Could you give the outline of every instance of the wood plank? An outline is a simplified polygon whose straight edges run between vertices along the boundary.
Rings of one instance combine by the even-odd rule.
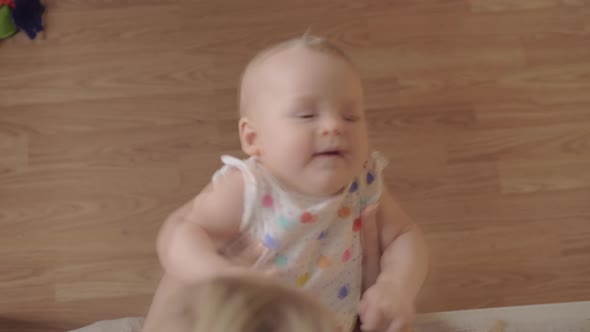
[[[584,30],[589,9],[587,6],[580,7],[576,6],[568,8],[547,8],[536,10],[512,11],[497,13],[466,14],[462,11],[444,10],[439,12],[435,11],[430,12],[426,11],[403,12],[396,8],[384,9],[372,14],[369,20],[369,28],[377,33],[371,38],[378,44],[383,42],[387,43],[394,40],[389,34],[376,32],[381,31],[403,31],[403,34],[397,34],[398,38],[410,39],[414,37],[446,37],[458,39],[472,36],[489,37],[529,36],[539,33],[577,33]],[[536,7],[536,0],[528,2]],[[496,4],[498,0],[492,0],[491,3]]]
[[[548,125],[574,125],[582,123],[590,123],[590,103],[582,102],[571,102],[547,104],[541,104],[530,101],[499,100],[491,102],[478,104],[474,106],[476,120],[472,128],[485,129],[532,128],[542,128]]]
[[[539,127],[513,128],[504,128],[470,131],[459,134],[452,138],[448,147],[449,163],[461,163],[477,161],[494,161],[523,160],[533,158],[537,160],[551,158],[573,158],[587,153],[589,148],[588,141],[590,137],[590,123],[581,122],[576,124],[556,125],[550,125]]]
[[[556,191],[590,187],[590,162],[586,160],[577,160],[573,159],[567,160],[546,160],[542,162],[536,161],[514,163],[502,161],[498,162],[498,172],[500,180],[502,193],[509,194],[520,194],[543,191]]]
[[[481,43],[480,37],[469,37],[457,39],[452,37],[433,37],[428,38],[420,38],[416,40],[410,40],[406,38],[399,40],[389,40],[388,45],[360,50],[352,53],[360,64],[363,74],[369,77],[410,77],[417,74],[423,75],[459,77],[467,72],[480,73],[489,77],[496,77],[500,73],[507,73],[511,69],[522,68],[525,63],[525,54],[520,40],[513,37],[496,37],[488,38],[485,44]]]
[[[590,44],[590,33],[582,31],[578,31],[570,34],[554,33],[537,34],[522,38],[522,41],[526,56],[526,60],[528,64],[535,66],[547,64],[580,63],[585,63],[590,56],[590,51],[587,45]]]
[[[14,126],[4,123],[0,123],[0,173],[16,170],[25,167],[28,163],[29,150],[28,149],[28,137],[27,133]]]
[[[477,0],[469,0],[472,10],[477,13],[484,12],[500,12],[523,11],[546,8],[551,8],[563,6],[581,7],[584,6],[584,1],[580,0],[548,0],[526,1],[518,1],[518,2],[506,0],[495,1]]]

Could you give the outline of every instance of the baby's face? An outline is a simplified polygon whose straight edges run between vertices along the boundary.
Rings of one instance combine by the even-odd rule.
[[[332,195],[344,189],[361,170],[368,156],[368,141],[363,102],[363,91],[361,82],[352,66],[344,60],[299,46],[295,46],[272,55],[261,64],[253,81],[257,86],[253,91],[249,116],[256,131],[255,143],[260,150],[259,160],[283,183],[299,192],[319,196]]]

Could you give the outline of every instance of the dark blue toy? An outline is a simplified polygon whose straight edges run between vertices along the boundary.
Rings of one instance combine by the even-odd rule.
[[[12,10],[12,17],[15,24],[18,28],[26,33],[30,39],[35,39],[39,32],[43,31],[43,27],[42,16],[46,8],[41,4],[40,0],[14,0],[15,7]]]

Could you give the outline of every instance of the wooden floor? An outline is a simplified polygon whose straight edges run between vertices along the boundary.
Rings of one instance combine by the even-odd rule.
[[[167,214],[197,193],[218,166],[220,153],[239,154],[235,105],[236,83],[244,64],[261,46],[311,30],[334,39],[359,63],[366,81],[371,135],[374,145],[391,159],[387,180],[406,209],[424,227],[433,252],[432,272],[419,301],[419,312],[584,300],[590,300],[590,0],[392,0],[343,1],[115,0],[48,0],[47,31],[42,39],[31,42],[22,34],[0,43],[0,331],[58,331],[102,319],[145,314],[161,272],[154,251],[155,234]]]

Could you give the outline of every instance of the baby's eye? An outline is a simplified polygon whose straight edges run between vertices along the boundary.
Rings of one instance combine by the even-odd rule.
[[[355,122],[359,121],[359,117],[355,115],[346,115],[345,117],[344,115],[344,120],[350,122]]]
[[[306,113],[302,114],[298,114],[297,117],[303,119],[311,119],[315,117],[315,114],[311,113]]]

